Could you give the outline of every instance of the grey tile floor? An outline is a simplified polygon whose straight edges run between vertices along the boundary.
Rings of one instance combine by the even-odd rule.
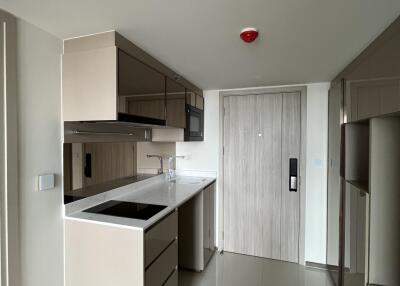
[[[216,253],[204,272],[198,273],[181,270],[179,272],[179,286],[273,286],[335,286],[328,271],[309,268],[296,264],[261,258],[230,253],[225,252],[223,255]]]

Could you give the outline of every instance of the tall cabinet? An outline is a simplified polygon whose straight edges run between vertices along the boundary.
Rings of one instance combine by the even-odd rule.
[[[339,268],[338,285],[400,285],[400,273],[397,268],[400,263],[399,241],[400,237],[400,212],[397,207],[400,200],[399,184],[400,156],[400,29],[400,16],[368,47],[333,80],[329,102],[329,157],[328,186],[328,245],[327,260],[329,264],[338,261]],[[342,91],[343,100],[339,110],[336,96]],[[338,168],[340,172],[340,195],[338,204]],[[341,126],[341,131],[338,135],[338,126]],[[340,140],[339,154],[337,145]]]

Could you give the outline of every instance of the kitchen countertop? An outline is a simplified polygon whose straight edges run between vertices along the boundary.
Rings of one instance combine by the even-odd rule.
[[[215,178],[209,177],[177,176],[175,182],[169,182],[164,175],[159,175],[154,177],[97,195],[74,202],[65,205],[65,219],[81,220],[89,222],[107,224],[145,230],[174,210],[199,193],[207,186],[215,181]],[[110,200],[116,200],[121,201],[162,205],[167,207],[149,219],[143,220],[90,213],[83,212],[84,209],[90,208]]]
[[[68,203],[83,199],[89,197],[115,189],[119,188],[119,187],[135,183],[145,180],[152,177],[157,176],[153,174],[137,174],[137,175],[125,178],[115,180],[107,182],[100,184],[92,185],[84,188],[73,190],[64,190],[64,203]]]

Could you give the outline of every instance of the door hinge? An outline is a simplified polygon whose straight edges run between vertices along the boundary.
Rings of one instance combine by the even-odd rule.
[[[224,230],[222,233],[222,240],[224,240]]]
[[[224,146],[222,152],[223,151],[222,154],[223,152],[223,156],[224,155]]]

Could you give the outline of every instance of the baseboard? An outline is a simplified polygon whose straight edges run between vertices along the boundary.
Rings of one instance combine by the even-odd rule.
[[[306,267],[321,269],[326,270],[334,271],[338,271],[339,269],[339,267],[337,266],[326,264],[312,262],[306,261]]]
[[[327,264],[318,263],[306,261],[306,267],[314,268],[319,269],[331,271],[339,271],[339,266],[338,266]],[[345,272],[349,272],[350,269],[349,268],[345,268]]]

